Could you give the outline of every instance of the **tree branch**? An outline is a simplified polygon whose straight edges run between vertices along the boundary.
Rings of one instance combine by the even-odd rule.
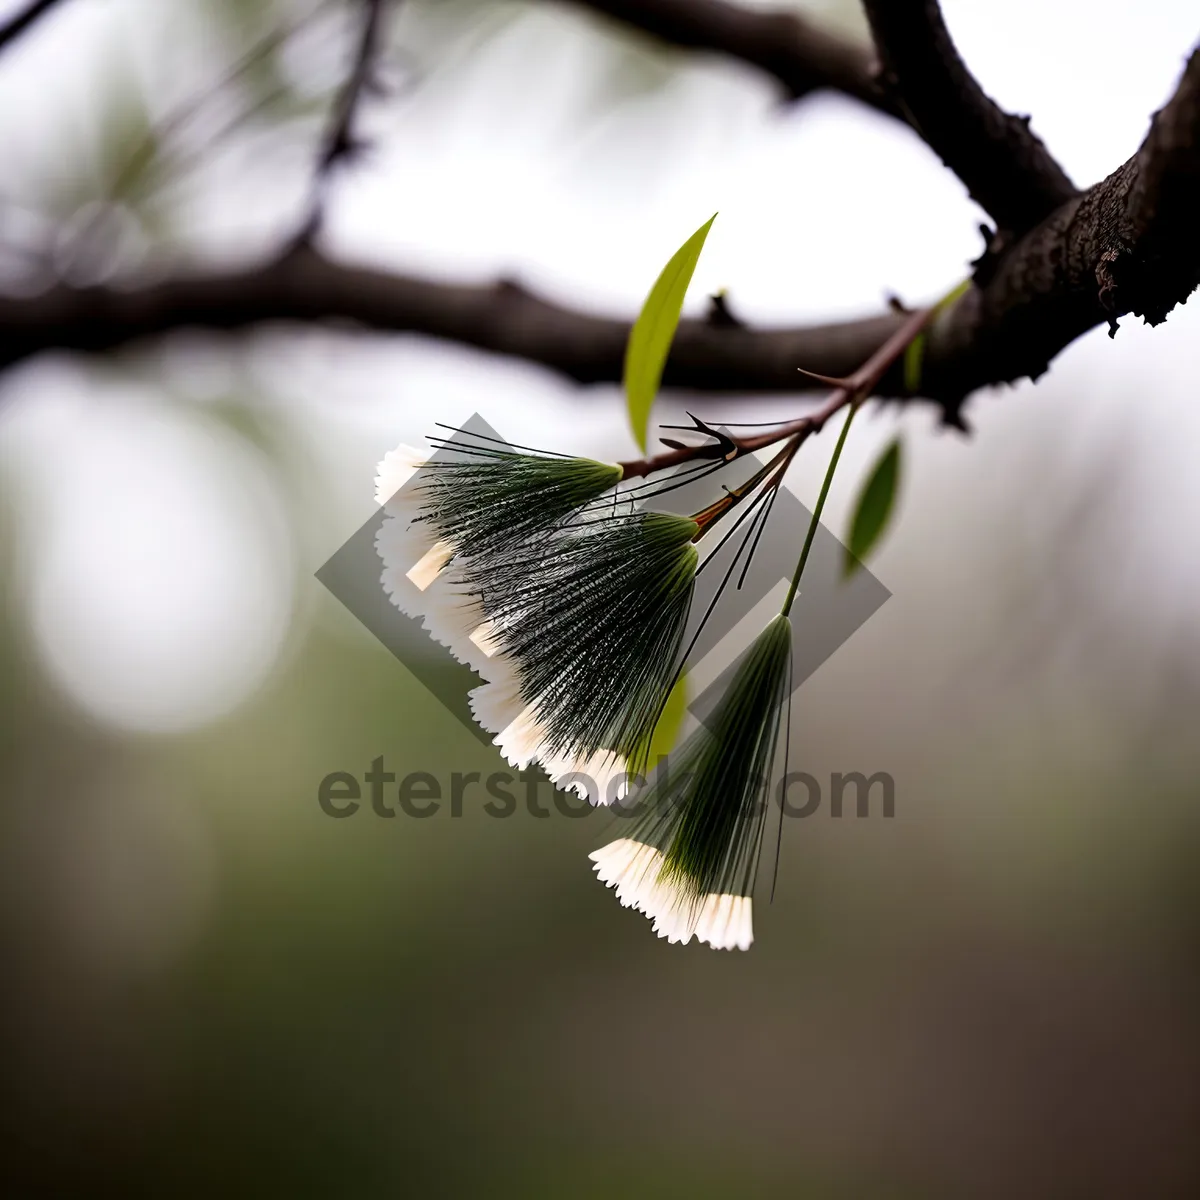
[[[1029,126],[1029,119],[1006,113],[987,96],[959,57],[945,24],[937,0],[864,0],[864,6],[890,83],[917,132],[966,186],[972,198],[1008,233],[1021,235],[1078,194],[1073,184]]]
[[[0,51],[4,50],[10,43],[14,42],[30,27],[60,2],[60,0],[35,0],[0,25]]]
[[[440,283],[333,261],[306,248],[268,264],[220,273],[182,275],[127,288],[55,286],[36,296],[0,297],[0,368],[46,350],[61,349],[98,353],[187,326],[229,331],[271,323],[349,323],[378,330],[433,336],[540,363],[582,384],[620,380],[630,321],[589,314],[552,303],[511,282],[479,287]],[[682,321],[665,378],[668,385],[704,390],[798,392],[815,386],[796,372],[799,362],[828,375],[850,374],[903,320],[890,314],[860,322],[786,330],[719,329],[703,321]]]
[[[1136,157],[1136,167],[1125,203],[1123,238],[1126,244],[1137,244],[1138,256],[1124,264],[1125,278],[1114,281],[1129,294],[1130,310],[1144,316],[1151,325],[1161,322],[1187,285],[1190,267],[1200,253],[1200,47],[1192,53],[1173,98],[1153,117],[1150,131]],[[1162,276],[1181,274],[1170,286],[1163,286]],[[1123,268],[1120,263],[1115,267],[1119,275]]]
[[[1157,323],[1200,283],[1200,236],[1194,217],[1200,197],[1200,56],[1192,55],[1175,95],[1154,119],[1149,134],[1136,154],[1105,180],[1067,202],[999,256],[994,271],[938,316],[929,332],[918,394],[941,403],[948,421],[957,424],[963,399],[981,386],[1042,375],[1053,357],[1089,328],[1131,312]],[[546,301],[509,282],[486,288],[443,284],[331,261],[305,249],[259,267],[146,282],[140,286],[75,289],[59,284],[36,296],[0,297],[0,368],[51,348],[100,352],[188,325],[228,331],[274,322],[350,322],[384,331],[423,334],[537,362],[585,384],[620,380],[629,322],[581,312]],[[813,327],[765,330],[703,320],[682,321],[664,377],[665,385],[705,391],[798,393],[814,386],[797,368],[832,376],[850,375],[904,324],[905,315],[892,312],[863,320]],[[901,369],[893,367],[880,381],[879,395],[907,398]]]
[[[1001,256],[987,284],[973,289],[955,306],[953,320],[937,323],[931,333],[925,387],[948,404],[960,400],[980,385],[1042,375],[1054,356],[1084,332],[1105,321],[1115,335],[1117,317],[1131,312],[1157,325],[1200,284],[1200,237],[1195,218],[1200,197],[1200,50],[1193,52],[1173,98],[1153,119],[1151,130],[1137,153],[1107,178],[1064,205]]]
[[[295,246],[309,244],[321,228],[329,185],[339,164],[351,161],[363,151],[365,144],[355,137],[353,129],[355,118],[365,92],[369,89],[381,38],[384,0],[362,0],[363,11],[362,26],[355,56],[350,72],[332,110],[329,125],[317,160],[307,215],[294,241]]]
[[[576,4],[603,14],[674,45],[739,59],[773,76],[783,86],[790,99],[800,99],[824,88],[841,92],[891,116],[900,116],[896,103],[877,84],[870,50],[833,34],[791,11],[756,11],[722,0],[571,0]]]
[[[808,436],[821,431],[830,418],[847,406],[859,403],[873,394],[883,378],[927,328],[938,309],[931,307],[907,314],[896,330],[848,377],[830,377],[809,374],[811,378],[832,389],[832,394],[820,408],[790,422],[781,422],[756,434],[735,434],[719,430],[692,416],[694,431],[703,435],[707,442],[686,444],[664,439],[670,449],[642,458],[621,463],[624,479],[640,477],[692,461],[722,459],[725,463],[789,439],[793,452]],[[705,510],[714,516],[742,498],[752,483],[728,494]],[[791,454],[782,462],[781,477],[790,461]],[[776,464],[770,463],[764,470],[768,471]]]

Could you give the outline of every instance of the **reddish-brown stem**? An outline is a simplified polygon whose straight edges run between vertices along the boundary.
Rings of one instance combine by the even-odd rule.
[[[852,375],[837,381],[829,400],[816,411],[758,434],[747,436],[727,436],[727,443],[709,443],[675,448],[657,455],[622,463],[623,479],[642,477],[699,459],[722,457],[728,462],[790,438],[795,438],[797,446],[808,436],[821,430],[826,422],[848,403],[866,398],[913,341],[923,332],[937,310],[936,305],[913,312],[893,333]],[[723,448],[732,443],[732,452]]]
[[[797,435],[793,435],[786,445],[768,462],[747,481],[735,488],[726,488],[726,494],[692,517],[700,527],[692,540],[699,541],[710,527],[773,475],[773,484],[779,482],[803,440]]]

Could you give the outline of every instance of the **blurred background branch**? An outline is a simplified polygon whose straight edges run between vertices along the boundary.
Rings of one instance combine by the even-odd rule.
[[[879,84],[869,48],[833,33],[798,13],[781,8],[757,10],[723,0],[571,0],[580,5],[624,23],[681,48],[717,54],[742,61],[770,75],[782,85],[788,98],[796,101],[826,88],[846,95],[890,116],[901,116],[895,102]]]
[[[0,53],[11,43],[15,41],[62,0],[31,0],[5,21],[0,22]]]
[[[357,138],[354,131],[355,117],[364,94],[380,84],[371,78],[376,69],[375,59],[380,51],[384,13],[391,0],[362,0],[362,28],[351,70],[343,87],[339,92],[331,114],[329,126],[319,152],[307,214],[295,240],[295,247],[308,246],[319,231],[323,218],[329,189],[339,164],[352,163],[367,150],[366,142]]]

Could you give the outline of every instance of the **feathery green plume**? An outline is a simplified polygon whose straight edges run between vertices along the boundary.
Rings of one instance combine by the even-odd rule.
[[[425,628],[457,658],[479,671],[487,658],[469,636],[487,619],[478,601],[476,579],[487,562],[533,540],[573,516],[619,482],[622,471],[616,465],[513,448],[478,434],[473,441],[448,440],[433,457],[401,444],[380,462],[376,482],[376,500],[387,512],[375,540],[383,564],[382,585],[396,606],[408,614],[422,617]]]
[[[698,556],[692,541],[699,527],[689,518],[659,513],[636,512],[592,517],[561,526],[553,535],[506,556],[492,556],[477,577],[480,604],[490,619],[476,637],[494,658],[483,673],[493,681],[472,693],[472,708],[510,761],[521,767],[536,759],[554,780],[590,793],[594,802],[610,802],[616,777],[641,774],[646,765],[652,732],[678,673],[682,639],[693,595]]]
[[[591,854],[599,879],[615,888],[622,904],[640,909],[654,921],[655,932],[673,942],[687,943],[693,935],[716,948],[748,948],[753,939],[751,902],[762,845],[770,780],[778,738],[782,705],[788,686],[792,636],[789,618],[777,614],[745,655],[726,693],[706,725],[696,730],[638,798],[641,814],[631,834]]]
[[[559,522],[615,486],[621,480],[621,467],[588,459],[517,451],[503,447],[450,442],[419,471],[413,486],[419,510],[417,520],[427,523],[439,539],[454,545],[456,552],[471,558],[504,552],[506,548]]]

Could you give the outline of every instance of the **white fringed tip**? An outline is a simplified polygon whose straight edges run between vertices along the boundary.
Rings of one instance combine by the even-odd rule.
[[[609,887],[613,887],[622,906],[634,908],[652,915],[657,906],[658,878],[663,861],[663,854],[652,846],[631,839],[621,838],[589,854],[599,880]]]
[[[621,905],[635,908],[652,919],[654,932],[671,943],[687,944],[693,936],[716,949],[747,949],[753,944],[752,899],[747,896],[711,893],[698,897],[671,881],[662,879],[663,854],[652,846],[629,839],[619,839],[590,854],[598,878],[608,886],[614,887]]]
[[[424,594],[423,626],[433,639],[447,648],[455,659],[477,671],[483,670],[488,664],[488,659],[472,638],[472,633],[484,619],[483,609],[477,598],[468,589],[465,583],[452,567],[442,574]]]
[[[383,566],[381,580],[384,591],[400,610],[414,616],[420,615],[426,606],[422,588],[418,588],[410,577],[412,566],[429,553],[431,547],[428,533],[421,522],[410,526],[407,518],[391,516],[384,518],[376,534],[375,547]]]
[[[476,722],[486,731],[497,736],[510,725],[520,714],[525,706],[521,698],[519,681],[515,673],[510,669],[471,691],[468,696],[469,705]],[[490,670],[504,660],[490,660],[488,666]]]
[[[377,466],[375,480],[375,500],[377,505],[386,507],[410,481],[417,471],[427,463],[429,457],[425,452],[402,442],[396,449],[389,450]]]
[[[629,789],[626,759],[614,752],[602,749],[591,754],[551,754],[548,743],[550,735],[537,716],[539,705],[524,702],[517,672],[504,654],[498,654],[475,667],[490,680],[469,693],[469,704],[475,720],[486,731],[495,735],[492,740],[510,764],[522,771],[533,762],[540,763],[551,781],[562,790],[571,790],[594,805],[607,805],[624,798]]]
[[[589,755],[583,754],[555,756],[543,762],[544,769],[553,783],[564,790],[572,790],[594,805],[606,806],[623,799],[629,791],[628,762],[624,757],[614,752],[602,749]]]
[[[514,671],[506,670],[494,679],[471,691],[468,697],[473,716],[480,726],[494,735],[493,742],[507,761],[520,771],[546,754],[547,733],[536,717],[536,705],[526,704],[522,698],[519,680]],[[485,671],[500,663],[502,660],[488,660]]]
[[[375,480],[375,501],[378,506],[387,507],[418,470],[428,461],[427,455],[412,446],[402,443],[396,449],[389,451],[378,465]]]
[[[692,936],[716,949],[748,949],[753,942],[752,903],[751,897],[710,893],[698,898],[677,894],[674,903],[661,908],[654,920],[655,933],[669,941],[686,944]]]
[[[493,739],[505,759],[519,770],[523,770],[546,753],[547,732],[538,719],[535,705],[527,705]]]
[[[426,522],[414,519],[419,515],[419,504],[414,489],[405,490],[405,486],[427,461],[427,457],[420,451],[404,443],[387,454],[377,467],[375,486],[376,503],[383,507],[387,515],[376,537],[376,547],[385,567],[383,581],[385,589],[401,609],[412,614],[420,599],[413,594],[426,591],[452,559],[455,547],[451,543],[437,539]]]

